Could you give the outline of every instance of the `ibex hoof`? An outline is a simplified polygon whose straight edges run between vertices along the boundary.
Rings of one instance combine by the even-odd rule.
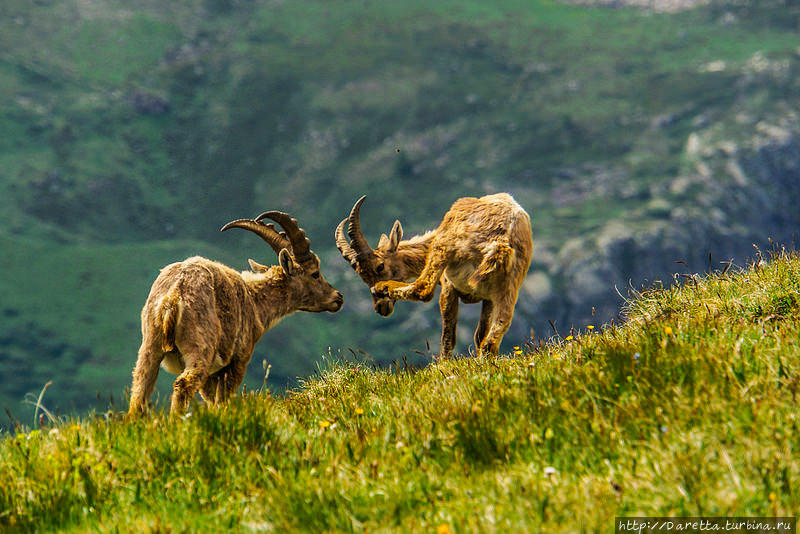
[[[384,298],[389,296],[389,285],[385,282],[379,282],[371,288],[371,291],[374,296],[380,298]]]

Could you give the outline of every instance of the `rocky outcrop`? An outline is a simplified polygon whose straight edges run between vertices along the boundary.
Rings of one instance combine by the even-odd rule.
[[[612,7],[614,8],[623,7],[632,7],[643,8],[658,12],[675,12],[694,8],[700,6],[709,4],[711,0],[561,0],[565,3],[582,5]]]
[[[760,121],[749,139],[738,143],[725,139],[714,141],[713,136],[695,133],[686,142],[687,169],[670,183],[659,186],[662,194],[675,200],[661,199],[667,217],[654,220],[613,220],[595,234],[568,241],[538,270],[528,276],[518,306],[518,318],[513,325],[518,336],[532,324],[538,335],[548,336],[553,333],[546,319],[554,320],[562,335],[573,325],[579,327],[607,322],[619,314],[623,300],[618,292],[626,296],[629,287],[674,283],[675,273],[702,272],[721,269],[728,260],[742,266],[756,254],[753,243],[766,253],[770,248],[783,246],[792,247],[800,234],[800,130],[796,124],[771,125]]]

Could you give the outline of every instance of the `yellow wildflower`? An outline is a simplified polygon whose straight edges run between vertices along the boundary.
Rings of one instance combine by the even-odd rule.
[[[664,333],[667,335],[671,335],[673,334],[673,330],[670,326],[666,326],[664,329]]]
[[[437,527],[437,534],[451,534],[452,532],[450,529],[449,525],[446,524],[442,524]]]
[[[565,339],[565,341],[570,341],[574,339],[572,335],[568,335]]]
[[[777,498],[777,496],[775,492],[771,492],[769,495],[769,500],[771,501],[775,501]]]
[[[592,330],[595,328],[594,325],[587,325],[587,327],[586,328],[591,331]]]
[[[354,411],[356,415],[362,415],[364,412],[365,411],[361,408],[356,408]]]
[[[324,429],[325,428],[330,427],[331,423],[330,422],[326,420],[323,420],[319,422],[319,426]]]
[[[551,428],[547,428],[544,435],[545,439],[551,439],[554,435],[554,433],[552,429]]]

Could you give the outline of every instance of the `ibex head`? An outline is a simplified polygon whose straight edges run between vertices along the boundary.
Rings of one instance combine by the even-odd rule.
[[[220,231],[224,231],[230,228],[240,228],[248,230],[260,236],[278,255],[280,267],[283,271],[290,286],[296,289],[294,293],[300,296],[297,309],[310,312],[328,311],[334,313],[341,309],[343,302],[343,295],[326,281],[320,271],[320,261],[310,248],[310,242],[305,233],[298,225],[296,220],[285,213],[276,211],[261,213],[256,219],[241,219],[229,222]],[[249,259],[251,269],[255,272],[265,272],[270,268]],[[285,230],[278,233],[273,224],[261,222],[268,217],[279,224]]]
[[[340,222],[335,232],[335,239],[337,247],[341,253],[365,283],[372,287],[378,282],[389,280],[404,280],[409,277],[408,267],[405,262],[398,257],[397,252],[403,233],[400,221],[395,221],[389,235],[382,234],[376,249],[370,247],[361,229],[359,217],[360,208],[366,196],[362,196],[354,205],[349,216]],[[373,303],[375,311],[383,316],[388,316],[393,312],[394,301],[387,298],[381,298],[373,296]],[[350,243],[345,235],[345,224]]]

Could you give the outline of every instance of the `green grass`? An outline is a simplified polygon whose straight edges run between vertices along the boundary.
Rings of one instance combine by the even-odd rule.
[[[334,318],[297,315],[266,335],[254,358],[271,360],[275,386],[309,373],[325,349],[362,348],[386,364],[408,345],[418,348],[439,337],[435,303],[422,320],[406,320],[421,308],[403,304],[389,321],[367,312],[368,291],[336,254],[330,232],[360,194],[370,195],[362,214],[372,243],[399,217],[408,234],[433,227],[456,197],[509,190],[533,217],[536,248],[557,255],[574,238],[591,241],[613,220],[645,232],[674,206],[705,206],[707,192],[699,187],[674,202],[663,203],[670,180],[694,170],[683,150],[697,118],[709,118],[721,139],[750,140],[754,128],[735,119],[741,109],[770,124],[798,100],[796,26],[761,23],[782,16],[776,5],[710,7],[672,15],[651,15],[638,10],[576,7],[550,0],[483,2],[306,1],[302,2],[191,0],[166,4],[147,0],[37,2],[6,0],[0,10],[0,260],[4,272],[2,309],[12,310],[0,321],[0,358],[23,370],[0,394],[0,404],[27,421],[29,413],[18,410],[23,395],[54,379],[48,400],[63,411],[88,406],[86,391],[117,395],[128,380],[138,342],[138,313],[157,269],[194,253],[208,253],[242,268],[245,258],[262,254],[248,237],[237,238],[215,232],[223,222],[277,208],[292,212],[308,232],[315,250],[325,255],[325,275],[347,292],[345,310]],[[749,81],[742,68],[757,51],[770,60],[788,62],[786,79],[767,76]],[[142,113],[132,104],[140,94],[164,98],[170,109],[159,116]],[[515,324],[546,332],[548,317],[518,317]],[[536,268],[559,287],[561,277],[535,255]],[[725,60],[723,72],[698,72],[704,63]],[[743,15],[726,25],[719,22],[728,7]],[[666,127],[651,128],[654,118],[673,115]],[[60,375],[79,380],[66,393]],[[195,245],[168,247],[165,242],[178,239]]]
[[[129,423],[114,412],[65,421],[36,430],[21,428],[0,443],[0,527],[23,530],[186,531],[221,529],[295,531],[432,531],[445,524],[454,532],[493,531],[608,532],[616,515],[728,516],[792,514],[800,500],[800,470],[796,461],[800,444],[796,406],[800,375],[800,257],[781,253],[765,265],[688,280],[680,287],[644,291],[626,305],[627,321],[621,325],[580,329],[540,347],[525,347],[506,357],[451,359],[416,370],[374,370],[365,362],[335,362],[283,398],[252,391],[219,408],[195,406],[190,417],[175,420],[160,412]]]

